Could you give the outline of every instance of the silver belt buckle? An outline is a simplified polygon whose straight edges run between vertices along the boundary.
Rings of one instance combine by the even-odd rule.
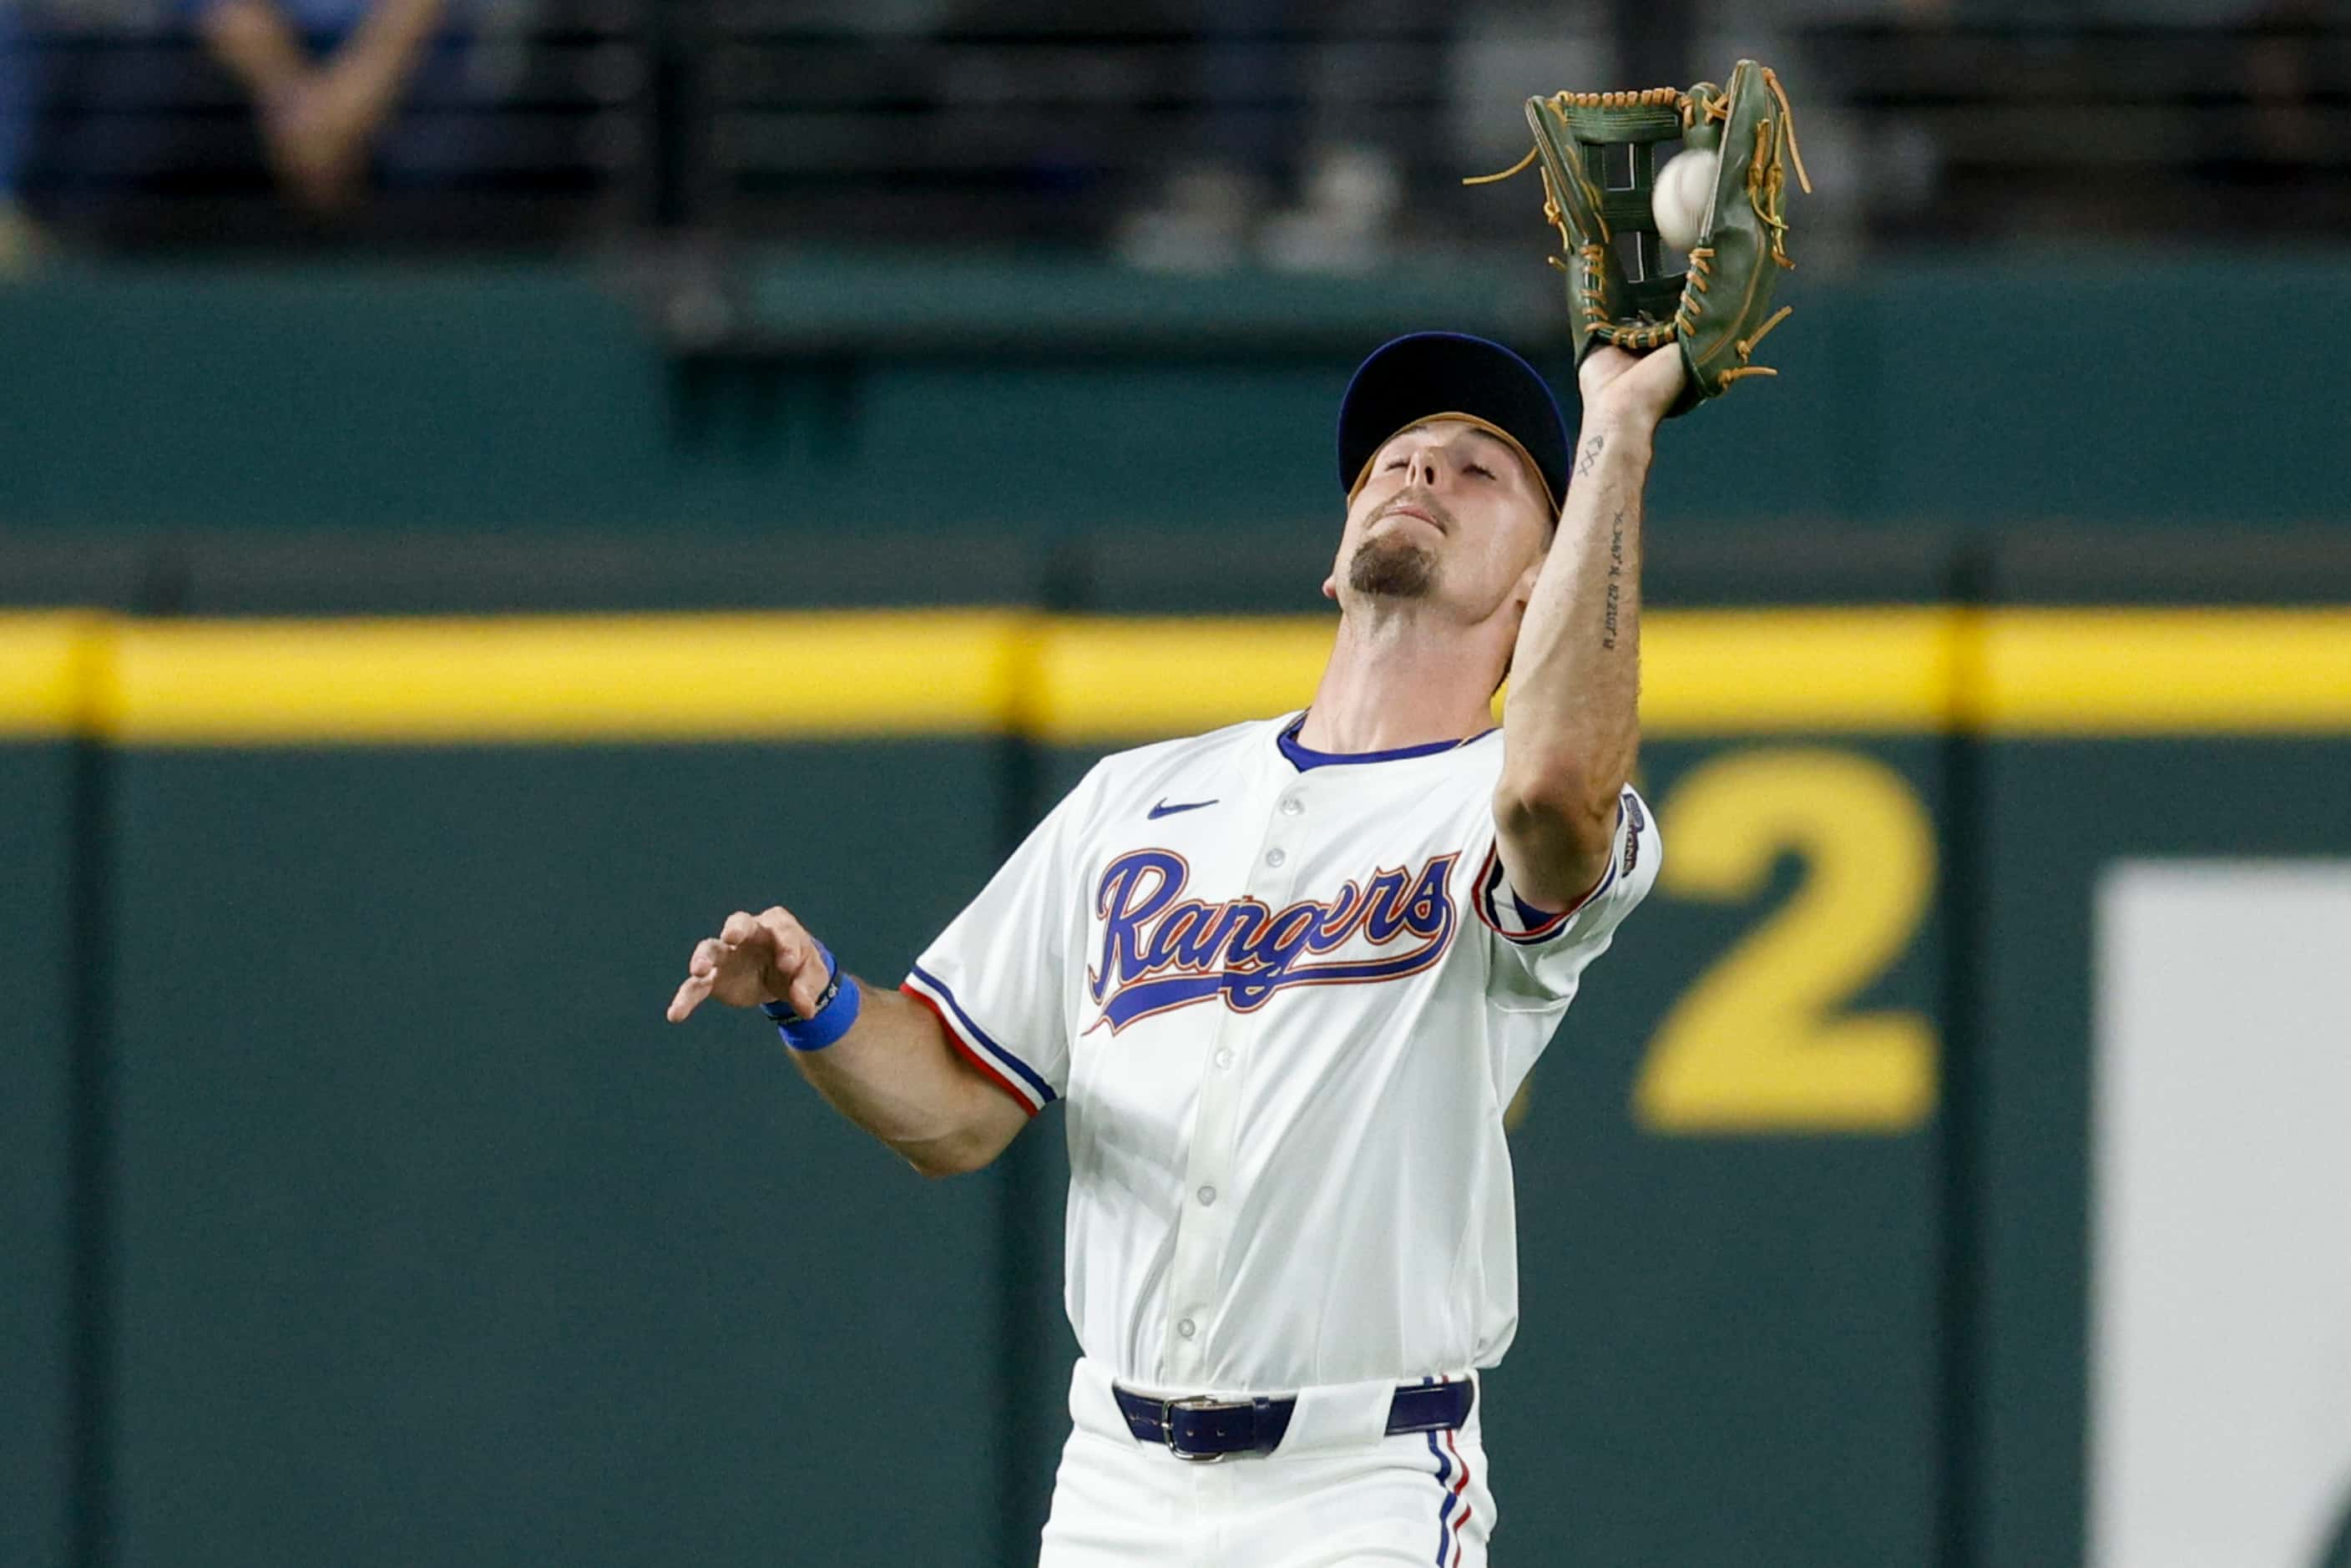
[[[1172,1455],[1178,1459],[1194,1463],[1216,1463],[1228,1457],[1226,1453],[1197,1453],[1186,1450],[1178,1446],[1173,1418],[1176,1410],[1194,1411],[1249,1408],[1249,1403],[1221,1401],[1203,1396],[1182,1397],[1159,1401],[1163,1440]]]

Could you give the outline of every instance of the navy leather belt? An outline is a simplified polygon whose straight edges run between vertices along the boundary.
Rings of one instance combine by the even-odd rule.
[[[1287,1430],[1298,1403],[1294,1396],[1226,1401],[1204,1397],[1155,1398],[1113,1385],[1113,1395],[1134,1437],[1142,1443],[1165,1445],[1179,1459],[1212,1461],[1235,1454],[1269,1455],[1276,1449]],[[1467,1381],[1397,1387],[1393,1397],[1385,1428],[1387,1435],[1457,1429],[1466,1423],[1474,1402],[1474,1384]]]

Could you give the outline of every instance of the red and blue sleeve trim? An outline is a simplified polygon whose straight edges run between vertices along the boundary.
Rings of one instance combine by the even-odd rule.
[[[1506,940],[1524,946],[1539,945],[1556,936],[1576,915],[1607,892],[1614,883],[1617,871],[1617,856],[1613,852],[1598,882],[1566,911],[1548,912],[1525,904],[1512,891],[1510,896],[1510,910],[1505,914],[1499,900],[1506,878],[1497,847],[1490,848],[1479,875],[1472,902],[1480,920]]]
[[[913,999],[928,1008],[940,1020],[952,1045],[1032,1116],[1058,1096],[1042,1076],[982,1030],[943,982],[916,964],[900,988]]]

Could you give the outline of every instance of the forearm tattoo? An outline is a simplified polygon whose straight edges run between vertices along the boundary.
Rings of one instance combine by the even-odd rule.
[[[1604,649],[1614,650],[1619,628],[1620,589],[1625,568],[1625,536],[1627,510],[1620,507],[1613,517],[1609,563],[1605,588],[1603,634],[1601,643]]]
[[[1596,465],[1597,459],[1604,447],[1604,436],[1595,434],[1585,443],[1576,471],[1579,476],[1589,476]]]

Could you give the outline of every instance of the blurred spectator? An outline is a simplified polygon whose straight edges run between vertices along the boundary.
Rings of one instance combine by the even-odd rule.
[[[316,214],[338,213],[356,204],[395,110],[429,59],[455,72],[463,39],[444,30],[447,0],[187,0],[210,53],[243,85],[252,102],[269,163],[288,197]]]
[[[1404,197],[1406,143],[1425,133],[1449,47],[1450,15],[1420,0],[1355,0],[1342,12],[1298,0],[1212,0],[1201,9],[1194,94],[1200,110],[1193,157],[1177,163],[1154,204],[1127,213],[1113,237],[1114,249],[1129,264],[1159,270],[1215,271],[1252,259],[1285,270],[1363,272],[1388,257]]]
[[[2325,57],[2327,8],[2323,0],[2273,0],[2252,17],[2241,73],[2252,109],[2252,162],[2277,169],[2304,172],[2326,159],[2335,138],[2323,102],[2323,62]]]
[[[29,37],[45,48],[44,108],[34,122],[24,196],[59,239],[128,249],[438,238],[406,212],[377,212],[371,191],[422,191],[435,204],[496,163],[498,118],[482,112],[507,85],[477,68],[508,37],[496,25],[522,17],[537,0],[47,0],[27,16]]]
[[[1258,235],[1258,259],[1282,270],[1365,273],[1389,260],[1403,235],[1407,173],[1415,152],[1428,150],[1431,128],[1441,121],[1458,18],[1454,10],[1420,0],[1353,0],[1344,8],[1325,12],[1324,35],[1306,58],[1303,87],[1307,109],[1304,139],[1293,168],[1292,200],[1268,216]]]
[[[2188,193],[2202,219],[2215,229],[2247,236],[2341,233],[2351,226],[2351,181],[2345,180],[2340,148],[2344,94],[2329,38],[2341,38],[2351,12],[2340,0],[2262,0],[2214,38],[2229,51],[2214,54],[2216,69],[2203,91],[2232,99],[2222,113],[2207,115],[2184,168],[2201,183]],[[2154,233],[2179,224],[2178,213],[2157,206],[2147,212],[2143,225]]]
[[[1229,268],[1242,262],[1275,174],[1297,149],[1301,90],[1294,63],[1300,45],[1279,34],[1290,16],[1286,0],[1206,0],[1201,8],[1189,90],[1198,112],[1189,156],[1178,159],[1153,204],[1125,214],[1113,239],[1116,250],[1127,263],[1157,270],[1206,272]]]
[[[33,245],[33,228],[19,204],[19,179],[25,166],[35,111],[36,59],[25,33],[20,9],[12,0],[0,0],[0,277],[18,269],[29,259]]]

